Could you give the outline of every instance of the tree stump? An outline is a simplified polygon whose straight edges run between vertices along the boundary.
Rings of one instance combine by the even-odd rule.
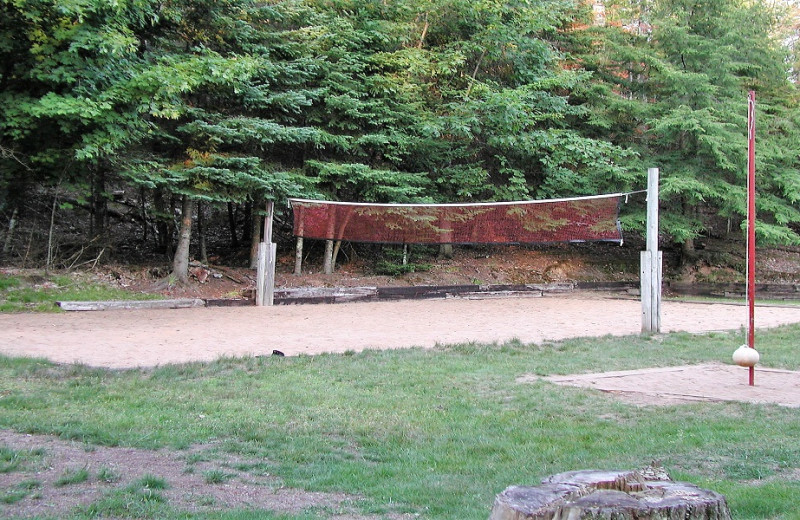
[[[646,468],[638,471],[609,471],[589,470],[568,472],[554,475],[543,480],[542,485],[535,487],[510,486],[496,497],[490,520],[708,520],[732,520],[725,497],[713,491],[700,488],[690,483],[672,481],[661,468]]]

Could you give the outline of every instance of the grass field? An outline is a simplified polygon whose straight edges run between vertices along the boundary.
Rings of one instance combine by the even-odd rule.
[[[201,444],[244,460],[252,470],[276,475],[286,487],[359,495],[357,506],[363,514],[381,516],[407,513],[433,519],[486,519],[495,495],[510,484],[534,484],[547,475],[575,469],[633,469],[657,460],[678,480],[685,480],[726,494],[735,519],[800,519],[800,410],[773,406],[730,403],[697,403],[658,407],[636,407],[590,390],[555,386],[546,382],[522,384],[515,380],[525,374],[556,374],[675,365],[705,361],[727,361],[743,336],[739,333],[584,339],[545,344],[459,345],[427,350],[381,351],[309,357],[226,359],[214,363],[167,366],[151,370],[108,371],[76,366],[58,366],[39,360],[0,358],[0,428],[32,433],[48,433],[94,445],[182,449]],[[113,491],[92,507],[75,510],[73,518],[116,517],[180,518],[325,518],[333,512],[313,509],[295,517],[256,511],[234,511],[202,514],[176,510],[165,500],[149,500],[140,490],[154,488],[139,484],[138,492]],[[800,325],[759,332],[759,348],[764,366],[799,369],[798,344]],[[13,448],[0,445],[0,471],[18,471]],[[205,479],[225,478],[210,473]]]
[[[101,284],[78,272],[66,274],[54,274],[46,275],[42,273],[30,273],[13,275],[0,273],[0,312],[57,312],[61,310],[55,303],[61,300],[92,301],[122,299],[127,300],[158,299],[158,295],[131,292]]]

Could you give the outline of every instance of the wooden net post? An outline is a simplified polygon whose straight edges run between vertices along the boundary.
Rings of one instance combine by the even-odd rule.
[[[272,240],[272,232],[274,208],[274,203],[270,200],[267,204],[265,222],[265,229],[263,239],[259,244],[258,251],[257,270],[256,297],[256,306],[269,306],[273,305],[274,299],[274,292],[277,245]]]
[[[297,236],[296,243],[295,258],[294,275],[298,276],[302,275],[302,267],[303,253],[304,241],[303,237],[304,227],[304,220],[300,218],[297,229]],[[291,199],[290,198],[290,203],[294,209]],[[297,218],[296,213],[294,218]]]
[[[326,240],[325,245],[323,265],[323,270],[324,274],[328,275],[332,274],[334,270],[333,262],[333,258],[334,240]]]
[[[659,168],[649,168],[648,173],[647,208],[646,251],[642,251],[640,257],[640,278],[642,313],[642,333],[660,333],[661,319],[662,252],[658,250],[658,194]]]
[[[298,235],[296,242],[295,259],[294,274],[298,276],[302,274],[303,245],[303,237]]]

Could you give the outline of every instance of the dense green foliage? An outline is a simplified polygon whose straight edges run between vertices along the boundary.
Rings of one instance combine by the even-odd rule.
[[[737,0],[651,0],[608,11],[604,27],[592,23],[591,6],[578,0],[505,1],[405,0],[398,2],[339,0],[185,0],[157,1],[0,0],[0,208],[9,223],[8,236],[32,193],[55,192],[52,212],[80,209],[91,214],[89,238],[101,244],[114,234],[109,204],[120,187],[138,194],[136,217],[164,251],[172,251],[178,198],[187,198],[181,209],[246,207],[249,218],[257,218],[265,200],[284,201],[287,195],[381,202],[495,200],[554,197],[642,189],[647,166],[663,169],[664,230],[674,242],[688,244],[696,237],[719,232],[719,218],[739,227],[744,213],[746,91],[757,90],[759,103],[759,237],[767,242],[798,243],[798,110],[779,11],[762,4]],[[641,212],[634,209],[626,219],[630,230],[641,226]]]
[[[666,210],[661,227],[676,241],[691,244],[691,240],[704,233],[723,234],[726,226],[743,227],[746,212],[747,132],[746,92],[753,89],[757,95],[757,234],[764,243],[798,243],[797,225],[800,220],[797,203],[800,198],[796,140],[799,129],[796,86],[787,80],[790,50],[782,39],[787,35],[779,31],[782,13],[771,3],[733,1],[660,0],[649,2],[630,2],[635,8],[611,13],[608,25],[591,29],[574,41],[576,61],[594,73],[586,94],[594,107],[592,123],[598,136],[638,153],[643,162],[662,168],[661,199]]]
[[[4,396],[0,403],[0,427],[28,433],[49,434],[92,445],[182,449],[187,471],[201,472],[199,461],[234,462],[244,481],[269,474],[277,486],[352,495],[359,513],[393,518],[404,512],[431,519],[487,519],[495,495],[511,484],[532,485],[549,474],[585,468],[630,469],[658,460],[677,480],[688,480],[726,494],[735,519],[797,519],[800,413],[797,408],[729,402],[699,402],[658,406],[641,406],[623,402],[613,395],[582,388],[562,387],[534,378],[522,383],[520,376],[631,369],[729,359],[732,348],[742,340],[741,333],[679,334],[581,339],[546,344],[456,345],[427,350],[370,351],[356,354],[289,357],[266,356],[136,370],[105,370],[26,359],[0,358]],[[105,487],[106,492],[91,504],[76,509],[72,518],[196,518],[167,500],[147,501],[138,493],[144,477],[121,464],[119,477],[138,486]],[[800,329],[796,325],[758,333],[765,364],[778,368],[797,370],[796,342]],[[0,467],[12,473],[35,464],[35,455],[16,452],[13,446],[0,446]],[[330,518],[334,512],[319,508],[291,518]],[[148,478],[152,490],[171,483],[156,472]],[[272,518],[269,512],[253,510],[248,518]]]

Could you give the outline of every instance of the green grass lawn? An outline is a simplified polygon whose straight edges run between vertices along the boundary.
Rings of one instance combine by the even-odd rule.
[[[32,273],[12,275],[0,273],[0,312],[20,312],[24,311],[49,312],[57,312],[61,309],[56,305],[56,301],[91,301],[114,300],[144,300],[162,298],[158,295],[137,293],[101,284],[89,277],[81,276],[80,272],[72,272],[61,274]]]
[[[308,490],[346,492],[364,497],[358,504],[365,514],[410,513],[433,519],[487,519],[495,495],[511,484],[531,485],[550,474],[577,469],[635,469],[657,459],[677,480],[687,480],[726,494],[735,519],[800,519],[800,410],[773,406],[727,403],[699,403],[640,408],[591,390],[556,386],[546,382],[520,384],[516,379],[525,374],[556,374],[675,365],[713,360],[726,362],[743,339],[743,333],[702,335],[672,334],[664,336],[584,339],[533,345],[512,342],[500,345],[465,344],[428,350],[370,351],[358,354],[227,359],[212,363],[167,366],[151,370],[114,371],[55,365],[39,360],[0,358],[0,427],[29,433],[49,433],[91,444],[181,449],[200,443],[253,462],[253,469],[278,476],[284,485]],[[757,339],[764,366],[799,369],[800,325],[760,332]],[[156,518],[324,518],[324,511],[289,517],[257,512],[193,514],[172,509],[169,504],[160,502],[140,515]],[[89,518],[102,507],[75,512],[75,518]]]

